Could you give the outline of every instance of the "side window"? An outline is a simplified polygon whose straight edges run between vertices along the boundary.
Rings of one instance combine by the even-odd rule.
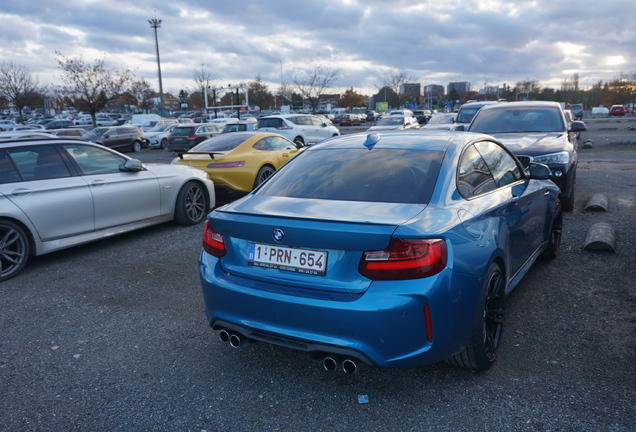
[[[283,139],[279,137],[268,137],[266,139],[273,149],[279,151],[284,151],[290,149],[295,149],[296,147],[288,141]]]
[[[114,173],[120,172],[120,167],[127,161],[122,157],[105,150],[88,145],[72,143],[74,144],[62,144],[63,147],[79,166],[85,175],[90,175]]]
[[[272,151],[273,149],[271,145],[269,143],[267,138],[263,138],[255,143],[252,147],[256,150],[265,151]]]
[[[470,146],[463,154],[460,161],[458,173],[457,188],[461,195],[467,199],[477,195],[495,190],[497,187],[495,182],[486,163],[480,154],[474,146]]]
[[[502,148],[493,142],[487,141],[483,141],[475,144],[475,146],[484,159],[492,174],[499,188],[515,182],[522,178],[520,170],[513,158]]]
[[[312,125],[314,126],[321,127],[323,126],[323,121],[319,118],[315,116],[311,116],[313,117],[310,117]]]
[[[17,182],[21,180],[20,175],[16,167],[13,163],[6,151],[0,149],[0,184],[7,183]]]
[[[10,156],[18,167],[25,181],[69,177],[71,175],[66,165],[57,150],[54,146],[33,146],[31,147],[21,147],[7,150]]]

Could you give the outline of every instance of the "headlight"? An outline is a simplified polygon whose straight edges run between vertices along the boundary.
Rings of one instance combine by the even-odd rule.
[[[570,160],[569,152],[560,152],[551,154],[536,156],[532,157],[534,162],[540,163],[548,165],[561,164],[568,164]]]

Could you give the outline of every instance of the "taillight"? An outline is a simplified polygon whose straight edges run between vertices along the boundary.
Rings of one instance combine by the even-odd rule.
[[[232,162],[212,163],[208,165],[207,164],[207,168],[234,168],[241,167],[245,165],[245,161],[235,161],[237,162]]]
[[[362,275],[373,280],[400,280],[424,278],[437,274],[445,268],[447,261],[447,250],[445,241],[440,239],[393,239],[387,249],[380,251],[370,251],[364,253],[359,266],[359,270]]]
[[[186,137],[186,140],[196,140],[197,138],[197,136],[190,136]]]
[[[204,229],[203,248],[206,252],[214,256],[219,257],[223,257],[226,253],[226,249],[223,237],[222,235],[215,231],[213,229],[212,225],[209,220],[205,220]]]

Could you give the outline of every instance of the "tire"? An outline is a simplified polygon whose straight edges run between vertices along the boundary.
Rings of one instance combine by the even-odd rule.
[[[261,168],[258,172],[255,180],[253,189],[254,189],[264,182],[267,178],[273,174],[275,170],[272,166],[266,165]]]
[[[29,239],[22,228],[13,222],[6,220],[0,220],[0,281],[5,281],[17,275],[24,267],[28,261],[30,250],[30,246]]]
[[[166,138],[163,138],[161,141],[160,146],[163,150],[167,150],[168,144],[168,142]]]
[[[562,237],[562,209],[560,200],[557,200],[548,240],[548,244],[545,250],[541,254],[539,258],[549,260],[556,258],[559,254]]]
[[[136,140],[132,142],[131,150],[134,152],[140,152],[142,148],[142,143]]]
[[[204,220],[209,210],[208,195],[204,187],[200,184],[191,180],[185,184],[181,189],[178,194],[175,206],[175,213],[174,218],[176,223],[184,226],[197,224]]]
[[[293,141],[297,146],[302,147],[306,144],[305,143],[302,137],[298,136]]]
[[[570,212],[574,210],[575,204],[575,190],[574,185],[573,187],[570,194],[567,198],[563,200],[562,205],[562,210],[568,212]]]
[[[482,371],[488,369],[496,359],[496,353],[500,343],[505,315],[505,277],[499,265],[491,263],[484,280],[472,331],[467,345],[461,352],[450,357],[447,362],[456,366],[477,371]]]

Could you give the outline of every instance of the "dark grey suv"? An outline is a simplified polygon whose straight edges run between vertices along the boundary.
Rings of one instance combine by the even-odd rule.
[[[91,130],[82,137],[82,139],[89,141],[114,149],[124,152],[128,151],[137,152],[143,148],[147,147],[148,143],[142,131],[138,128],[134,126],[115,126],[111,127],[97,127]]]

